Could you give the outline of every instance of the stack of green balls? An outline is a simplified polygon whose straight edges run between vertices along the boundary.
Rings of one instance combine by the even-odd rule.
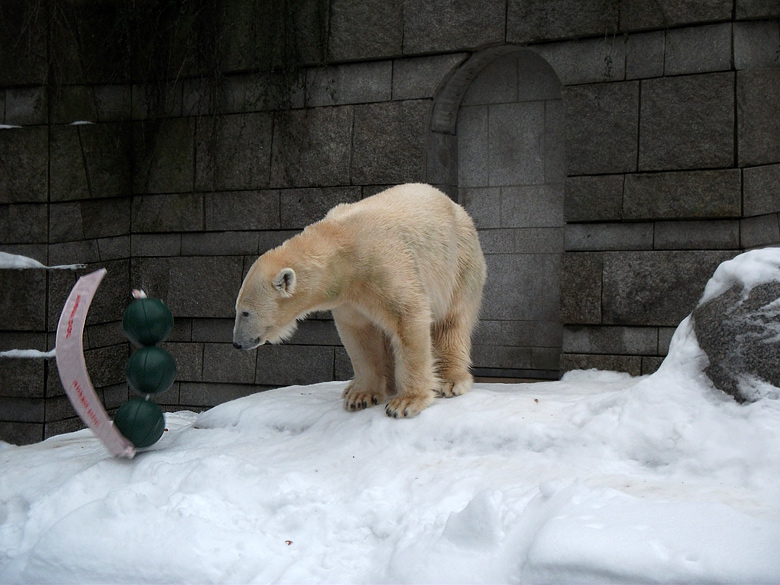
[[[120,406],[114,417],[114,425],[137,449],[151,446],[159,440],[165,430],[165,423],[162,411],[154,402],[150,401],[150,396],[170,389],[177,375],[175,360],[168,352],[157,346],[167,338],[173,327],[173,316],[167,306],[159,299],[142,297],[135,300],[127,307],[123,319],[123,330],[131,342],[139,349],[132,354],[126,366],[126,375],[130,388],[142,397],[134,398]]]

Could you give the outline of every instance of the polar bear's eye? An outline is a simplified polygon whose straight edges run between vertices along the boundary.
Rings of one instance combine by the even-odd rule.
[[[241,314],[242,317],[249,317],[249,312],[247,311],[242,311]]]

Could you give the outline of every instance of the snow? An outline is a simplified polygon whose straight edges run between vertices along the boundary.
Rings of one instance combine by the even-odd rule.
[[[751,289],[758,285],[774,281],[780,281],[780,248],[771,247],[746,252],[729,261],[724,262],[718,267],[705,288],[700,304],[705,303],[723,293],[734,286],[739,286],[745,290],[743,294],[747,295]]]
[[[687,319],[675,335],[671,356],[654,376],[638,378],[600,370],[571,372],[560,381],[531,384],[478,384],[469,395],[440,400],[413,420],[390,420],[379,407],[352,414],[341,408],[342,382],[283,388],[228,402],[199,415],[185,411],[167,415],[167,431],[159,443],[131,461],[112,459],[88,430],[58,436],[36,445],[0,447],[0,582],[29,583],[185,583],[327,583],[494,583],[498,582],[611,583],[664,582],[718,583],[741,582],[780,583],[780,404],[774,399],[741,406],[715,392],[700,372],[701,355]]]
[[[351,414],[341,407],[342,381],[267,391],[223,404],[201,414],[182,412],[167,415],[167,430],[160,442],[132,460],[112,459],[89,431],[78,431],[24,447],[0,445],[0,583],[780,583],[780,401],[767,398],[742,406],[712,388],[702,370],[707,363],[687,318],[675,331],[668,358],[654,375],[643,377],[594,370],[570,372],[561,381],[530,384],[479,384],[467,395],[437,401],[413,420],[390,420],[379,407]],[[765,264],[752,257],[724,277],[758,280]]]

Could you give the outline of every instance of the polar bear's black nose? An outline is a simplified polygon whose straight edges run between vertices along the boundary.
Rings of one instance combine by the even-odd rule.
[[[232,345],[233,345],[234,348],[239,349],[243,349],[242,346],[238,343],[234,341]]]

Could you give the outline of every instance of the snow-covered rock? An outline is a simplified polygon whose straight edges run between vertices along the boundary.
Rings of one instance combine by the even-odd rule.
[[[745,253],[721,265],[716,271],[706,288],[703,298],[692,313],[693,328],[699,345],[709,362],[704,371],[716,387],[732,396],[740,402],[751,402],[765,397],[776,398],[780,395],[780,248],[766,248]]]

